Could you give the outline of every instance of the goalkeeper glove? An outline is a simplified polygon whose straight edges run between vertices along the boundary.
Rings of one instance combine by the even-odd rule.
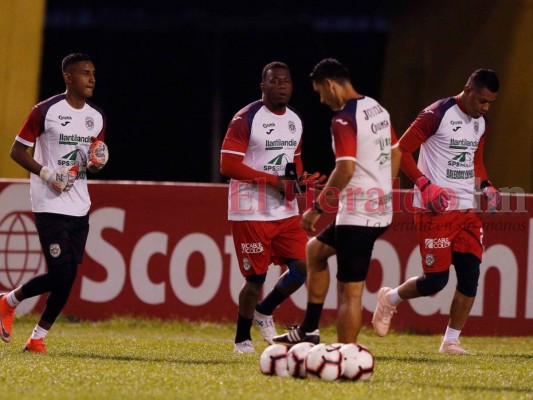
[[[498,189],[493,186],[489,181],[484,181],[481,185],[482,189],[482,193],[486,196],[488,205],[488,209],[489,213],[493,214],[500,209],[502,196]]]
[[[103,142],[94,137],[91,137],[91,144],[89,148],[88,159],[87,167],[94,167],[100,170],[106,164],[109,158],[109,154],[107,145]]]
[[[52,170],[46,167],[42,168],[39,175],[43,182],[49,183],[52,188],[59,193],[63,192],[67,192],[71,189],[75,182],[79,168],[78,164],[73,166],[67,166]]]
[[[423,175],[416,180],[415,185],[421,192],[422,202],[424,206],[428,209],[432,211],[440,212],[444,212],[448,207],[450,198],[448,194],[444,189],[437,185],[432,183],[426,176]]]
[[[325,187],[324,181],[326,181],[327,177],[317,172],[312,174],[308,174],[305,170],[300,178],[298,178],[298,185],[301,191],[301,192],[305,192],[308,187],[317,189],[321,190]]]

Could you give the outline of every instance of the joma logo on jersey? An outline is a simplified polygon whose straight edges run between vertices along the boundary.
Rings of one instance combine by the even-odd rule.
[[[267,165],[264,165],[264,171],[277,171],[284,170],[287,163],[291,162],[290,158],[284,153],[281,153],[268,162]]]

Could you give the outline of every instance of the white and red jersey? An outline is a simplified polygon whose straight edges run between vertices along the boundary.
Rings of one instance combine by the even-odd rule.
[[[230,123],[222,146],[221,153],[235,154],[244,156],[243,164],[255,170],[278,176],[285,174],[286,163],[294,162],[295,157],[300,155],[303,126],[299,115],[291,108],[287,106],[284,114],[280,115],[272,112],[259,100],[246,106],[235,115]],[[228,219],[235,221],[249,220],[266,221],[272,221],[287,218],[298,214],[297,200],[287,201],[282,194],[267,183],[261,184],[231,179],[228,198]]]
[[[383,227],[389,225],[392,220],[391,150],[399,145],[388,112],[375,100],[367,96],[362,98],[349,100],[344,106],[332,119],[331,125],[333,140],[333,147],[336,161],[347,160],[352,160],[356,162],[355,171],[349,183],[341,192],[339,202],[339,209],[336,219],[336,225],[351,225],[377,227]]]
[[[418,168],[432,183],[447,189],[450,196],[450,209],[470,209],[476,207],[475,194],[475,165],[483,158],[479,154],[478,149],[482,149],[486,130],[486,117],[472,118],[462,110],[455,97],[451,97],[437,101],[422,111],[415,120],[409,129],[422,142],[417,164]],[[422,208],[420,196],[420,192],[416,189],[414,199],[414,206]]]
[[[65,94],[58,94],[34,106],[15,139],[28,147],[34,147],[34,159],[40,164],[53,170],[65,166],[79,165],[79,170],[77,178],[73,186],[68,192],[58,193],[34,174],[30,174],[30,185],[32,208],[33,212],[45,212],[76,216],[82,216],[87,214],[91,205],[87,184],[86,170],[87,156],[92,136],[104,141],[105,129],[105,117],[103,112],[92,103],[86,102],[82,109],[75,109],[68,104]]]

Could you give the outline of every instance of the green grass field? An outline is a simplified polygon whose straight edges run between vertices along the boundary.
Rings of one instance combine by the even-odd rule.
[[[375,373],[369,382],[331,382],[262,376],[258,364],[259,354],[266,346],[255,327],[253,333],[257,354],[233,355],[233,324],[218,325],[207,323],[171,322],[131,319],[116,319],[99,323],[58,321],[46,341],[49,353],[45,355],[22,353],[22,348],[37,318],[24,317],[15,320],[11,344],[0,343],[0,386],[2,399],[243,399],[296,399],[300,400],[329,399],[533,399],[533,339],[529,337],[464,337],[462,343],[474,354],[467,356],[440,355],[437,351],[440,338],[436,336],[391,333],[387,338],[379,338],[368,330],[363,330],[359,341],[372,351],[376,360]],[[321,331],[323,342],[336,342],[334,328],[326,328]]]

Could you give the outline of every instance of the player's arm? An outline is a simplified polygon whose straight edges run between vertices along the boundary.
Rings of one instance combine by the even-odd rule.
[[[278,183],[278,177],[265,172],[256,170],[248,166],[243,163],[244,156],[239,154],[234,154],[222,151],[220,159],[220,173],[230,178],[242,181],[249,181],[252,183],[256,183],[259,181],[264,181],[275,187]]]
[[[427,209],[440,212],[444,211],[448,208],[449,202],[449,195],[443,188],[433,183],[419,170],[412,154],[415,151],[432,135],[436,132],[438,125],[438,120],[435,114],[432,110],[424,110],[415,120],[404,134],[399,141],[399,146],[402,154],[401,161],[401,168],[408,178],[414,182],[416,187],[420,190],[423,203]]]
[[[307,211],[303,214],[301,224],[304,230],[311,235],[315,230],[315,225],[322,213],[326,210],[331,210],[338,199],[336,198],[340,193],[349,183],[355,171],[356,165],[357,143],[357,128],[354,121],[348,116],[341,113],[333,118],[331,128],[335,146],[335,167],[332,172],[323,189]]]
[[[391,178],[393,179],[397,177],[400,167],[402,157],[402,153],[399,147],[398,140],[394,129],[391,125]]]
[[[29,146],[25,145],[17,140],[15,140],[10,150],[10,155],[13,160],[22,167],[31,173],[39,176],[41,169],[44,167],[36,161],[29,153],[28,150]]]
[[[243,181],[247,181],[252,184],[256,184],[259,182],[265,182],[274,187],[281,192],[285,191],[284,177],[273,175],[263,171],[256,170],[250,167],[243,162],[249,143],[250,130],[245,117],[238,114],[231,120],[222,145],[220,161],[220,173],[232,179]]]
[[[49,184],[53,189],[59,193],[69,191],[76,179],[79,168],[79,165],[58,168],[53,170],[40,164],[29,154],[28,149],[30,147],[16,140],[15,140],[11,148],[10,153],[11,158],[18,164],[30,172],[35,174],[41,178],[44,182]]]
[[[485,140],[487,135],[487,130],[486,130],[480,140],[474,156],[474,169],[477,183],[479,181],[479,187],[484,195],[486,196],[488,204],[488,211],[493,214],[501,208],[501,192],[492,184],[488,178],[488,174],[485,167],[483,157]]]

